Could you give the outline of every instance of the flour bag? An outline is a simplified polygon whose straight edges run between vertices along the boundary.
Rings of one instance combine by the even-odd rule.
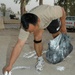
[[[49,41],[48,45],[48,49],[46,53],[46,58],[50,63],[55,64],[59,63],[59,62],[63,61],[64,57],[65,58],[72,52],[73,48],[72,44],[71,44],[69,36],[66,34],[61,34],[59,35],[55,38],[54,39]]]

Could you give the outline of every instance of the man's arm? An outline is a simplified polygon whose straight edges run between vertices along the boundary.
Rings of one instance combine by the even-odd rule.
[[[8,66],[3,69],[3,74],[6,70],[7,71],[9,72],[12,68],[13,65],[17,59],[20,54],[25,43],[25,40],[21,41],[23,40],[18,39],[17,43],[14,48],[11,54],[11,55]]]
[[[66,26],[66,13],[63,7],[62,10],[62,14],[63,14],[61,18],[60,17],[61,25],[60,31],[63,33],[67,33]]]
[[[13,50],[11,55],[9,65],[11,65],[12,66],[20,54],[23,47],[25,43],[25,40],[22,40],[18,39],[18,41]]]
[[[9,64],[7,65],[8,66],[3,69],[3,74],[6,70],[7,71],[9,72],[12,68],[13,65],[17,59],[20,54],[25,43],[29,35],[29,32],[24,31],[21,27],[20,31],[19,38],[11,54],[10,61],[9,59]]]

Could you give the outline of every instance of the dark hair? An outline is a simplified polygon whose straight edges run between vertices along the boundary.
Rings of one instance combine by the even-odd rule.
[[[29,27],[30,22],[31,24],[36,25],[37,21],[38,21],[38,17],[34,14],[30,13],[25,13],[27,14],[23,14],[21,18],[21,22],[24,29],[27,30]]]

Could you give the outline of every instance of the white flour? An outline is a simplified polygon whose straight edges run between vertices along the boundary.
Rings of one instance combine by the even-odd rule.
[[[22,69],[30,69],[30,67],[22,66],[16,66],[18,67],[14,67],[8,74],[7,70],[4,74],[5,75],[11,75],[13,70]]]
[[[33,58],[31,57],[36,58],[37,58],[36,53],[35,51],[30,51],[32,52],[25,53],[23,56],[23,57],[28,58]],[[46,50],[45,52],[44,50],[42,54],[46,53]]]
[[[56,70],[57,69],[59,71],[64,71],[65,69],[65,67],[63,66],[57,66]]]

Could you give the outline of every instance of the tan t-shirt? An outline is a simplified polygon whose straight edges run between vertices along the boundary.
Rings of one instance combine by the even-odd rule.
[[[45,5],[42,5],[38,6],[32,9],[29,13],[32,13],[36,15],[40,18],[41,22],[39,26],[40,29],[44,29],[45,28],[50,24],[52,20],[60,18],[62,15],[62,8],[59,6],[55,6]],[[28,38],[29,32],[27,32],[22,29],[20,30],[19,39],[24,40],[26,40]]]

